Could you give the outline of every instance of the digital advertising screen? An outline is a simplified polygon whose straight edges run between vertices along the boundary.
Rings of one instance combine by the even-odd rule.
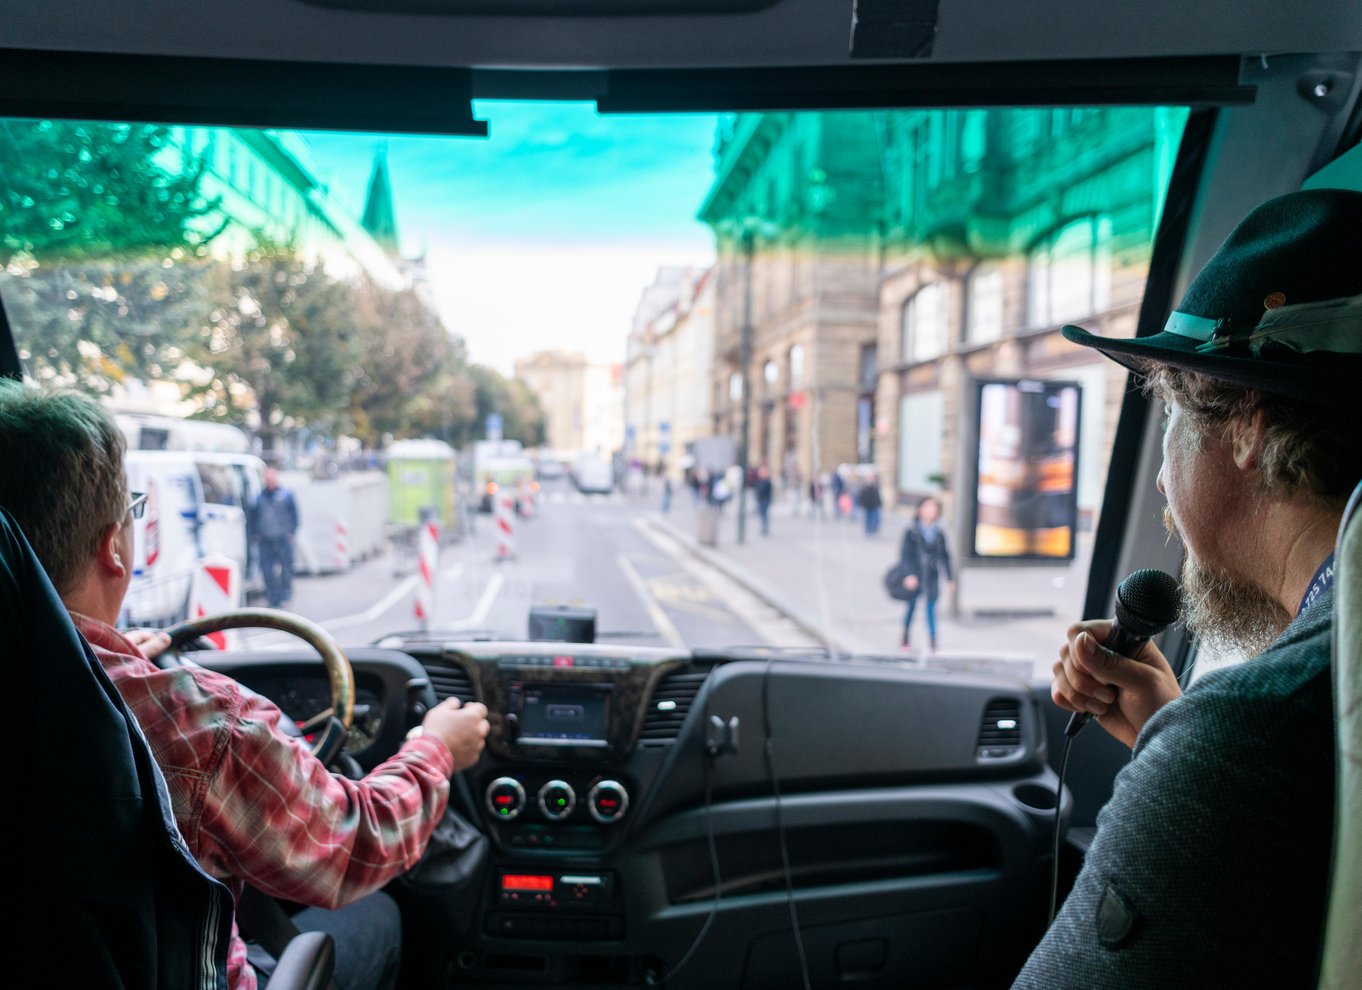
[[[1020,379],[977,381],[977,447],[973,459],[975,472],[970,550],[971,557],[982,559],[1070,560],[1074,554],[1077,525],[1077,492],[1081,389],[1077,383]]]

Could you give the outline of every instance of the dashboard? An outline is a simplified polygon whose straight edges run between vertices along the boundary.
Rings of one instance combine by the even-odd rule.
[[[790,966],[790,904],[795,903],[815,985],[853,981],[865,986],[901,986],[904,972],[921,973],[920,986],[965,978],[974,986],[1005,985],[1040,932],[1056,780],[1045,763],[1045,730],[1037,702],[1023,684],[873,661],[835,661],[756,650],[721,653],[564,643],[458,642],[349,650],[357,685],[357,717],[345,749],[364,772],[396,753],[407,730],[446,696],[486,703],[491,726],[483,757],[452,782],[451,808],[486,835],[488,855],[472,885],[447,898],[427,891],[407,916],[409,963],[420,969],[422,986],[588,985],[781,986],[801,981]],[[301,652],[200,654],[194,658],[273,699],[297,723],[330,705],[321,662]],[[703,928],[706,952],[690,952]]]

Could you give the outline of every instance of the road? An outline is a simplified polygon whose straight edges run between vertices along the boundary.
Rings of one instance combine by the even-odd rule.
[[[647,509],[619,494],[584,496],[565,481],[546,482],[534,518],[516,520],[513,559],[496,561],[494,517],[477,514],[473,534],[440,548],[431,631],[446,631],[453,637],[479,631],[510,639],[526,639],[530,605],[539,603],[584,604],[597,608],[597,642],[625,645],[696,647],[755,646],[809,646],[813,642],[788,620],[714,568],[705,565],[664,530],[650,523]],[[321,623],[345,646],[370,644],[390,634],[418,628],[414,616],[416,582],[415,561],[390,552],[339,574],[296,577],[290,609]],[[241,645],[266,648],[286,645],[292,640],[270,632],[246,632]]]

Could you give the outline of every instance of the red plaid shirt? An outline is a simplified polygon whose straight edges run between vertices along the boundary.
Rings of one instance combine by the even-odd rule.
[[[332,774],[308,752],[304,741],[284,734],[278,724],[287,717],[273,703],[223,675],[196,666],[162,670],[150,663],[137,647],[102,622],[73,613],[75,621],[142,728],[167,783],[177,824],[201,866],[240,895],[246,881],[268,894],[313,906],[335,908],[372,892],[418,861],[447,804],[452,754],[437,738],[417,737],[359,782]],[[229,985],[236,990],[254,990],[257,980],[234,922],[228,957]]]

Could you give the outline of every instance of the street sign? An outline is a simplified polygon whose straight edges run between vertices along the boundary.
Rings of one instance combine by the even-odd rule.
[[[486,438],[490,441],[494,441],[498,442],[502,439],[504,423],[502,415],[497,413],[489,413],[486,418]]]

